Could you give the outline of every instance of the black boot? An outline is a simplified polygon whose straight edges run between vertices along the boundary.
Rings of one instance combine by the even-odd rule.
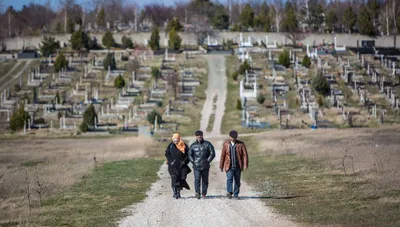
[[[183,189],[178,187],[176,188],[177,194],[177,198],[181,198],[180,191]]]
[[[173,189],[173,198],[174,198],[178,199],[178,195],[177,188],[175,187],[171,188]]]

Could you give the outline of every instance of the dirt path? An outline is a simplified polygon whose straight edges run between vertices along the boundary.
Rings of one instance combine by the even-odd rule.
[[[216,157],[212,163],[209,180],[208,198],[199,200],[194,198],[193,173],[188,176],[188,183],[192,187],[190,191],[184,190],[181,194],[183,198],[178,200],[172,198],[172,194],[170,178],[165,163],[160,169],[158,173],[160,179],[152,185],[151,189],[147,193],[148,197],[142,202],[126,209],[131,215],[123,219],[119,222],[119,226],[190,226],[192,227],[201,226],[296,226],[297,225],[272,212],[271,208],[264,205],[260,198],[258,193],[254,192],[251,187],[242,181],[240,200],[230,200],[225,197],[226,193],[226,174],[219,171],[219,159],[223,141],[226,137],[220,135],[220,128],[223,114],[224,114],[226,95],[226,82],[224,56],[206,56],[210,69],[207,99],[203,107],[201,123],[201,129],[206,130],[209,118],[212,113],[212,103],[214,95],[218,94],[217,108],[215,111],[215,120],[212,133],[205,133],[205,138],[214,144],[216,151]]]
[[[6,88],[18,78],[19,78],[19,76],[27,70],[32,60],[27,60],[29,61],[23,61],[23,63],[21,66],[19,61],[6,75],[0,79],[1,84],[0,86],[0,90],[2,90]],[[11,72],[14,72],[17,67],[18,67],[22,68],[17,72],[16,72],[14,76],[11,75]],[[5,81],[3,80],[8,79]]]

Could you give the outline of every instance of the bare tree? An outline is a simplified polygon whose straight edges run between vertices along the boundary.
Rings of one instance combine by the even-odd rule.
[[[272,10],[275,20],[275,26],[276,30],[278,33],[280,32],[281,22],[283,18],[284,6],[284,4],[282,0],[275,0],[273,1]]]
[[[190,31],[191,32],[193,32],[196,36],[198,45],[199,44],[200,45],[204,43],[204,41],[207,37],[209,35],[211,36],[213,33],[213,29],[211,28],[211,24],[208,19],[207,16],[197,14],[192,16],[191,21],[190,23],[194,25]]]

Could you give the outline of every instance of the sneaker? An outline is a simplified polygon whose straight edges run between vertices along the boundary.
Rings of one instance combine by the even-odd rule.
[[[228,191],[227,195],[228,199],[232,199],[232,193],[229,193]]]
[[[202,195],[202,198],[205,199],[206,199],[206,195]]]
[[[195,197],[198,199],[200,199],[200,194],[198,193],[196,193]]]
[[[239,197],[238,196],[234,196],[233,199],[238,200],[239,200]]]

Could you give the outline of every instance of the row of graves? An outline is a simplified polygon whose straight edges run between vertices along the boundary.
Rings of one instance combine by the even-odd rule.
[[[393,48],[387,48],[364,47],[360,48],[353,48],[352,50],[355,56],[355,60],[358,70],[363,72],[357,75],[351,73],[354,68],[346,67],[343,68],[345,81],[352,90],[354,94],[358,95],[361,105],[367,108],[369,115],[376,119],[380,123],[384,123],[386,118],[390,118],[389,113],[393,119],[393,112],[398,114],[400,105],[400,85],[399,81],[400,75],[400,66],[399,62],[400,54],[400,50]],[[387,120],[396,122],[400,119],[394,119]]]

